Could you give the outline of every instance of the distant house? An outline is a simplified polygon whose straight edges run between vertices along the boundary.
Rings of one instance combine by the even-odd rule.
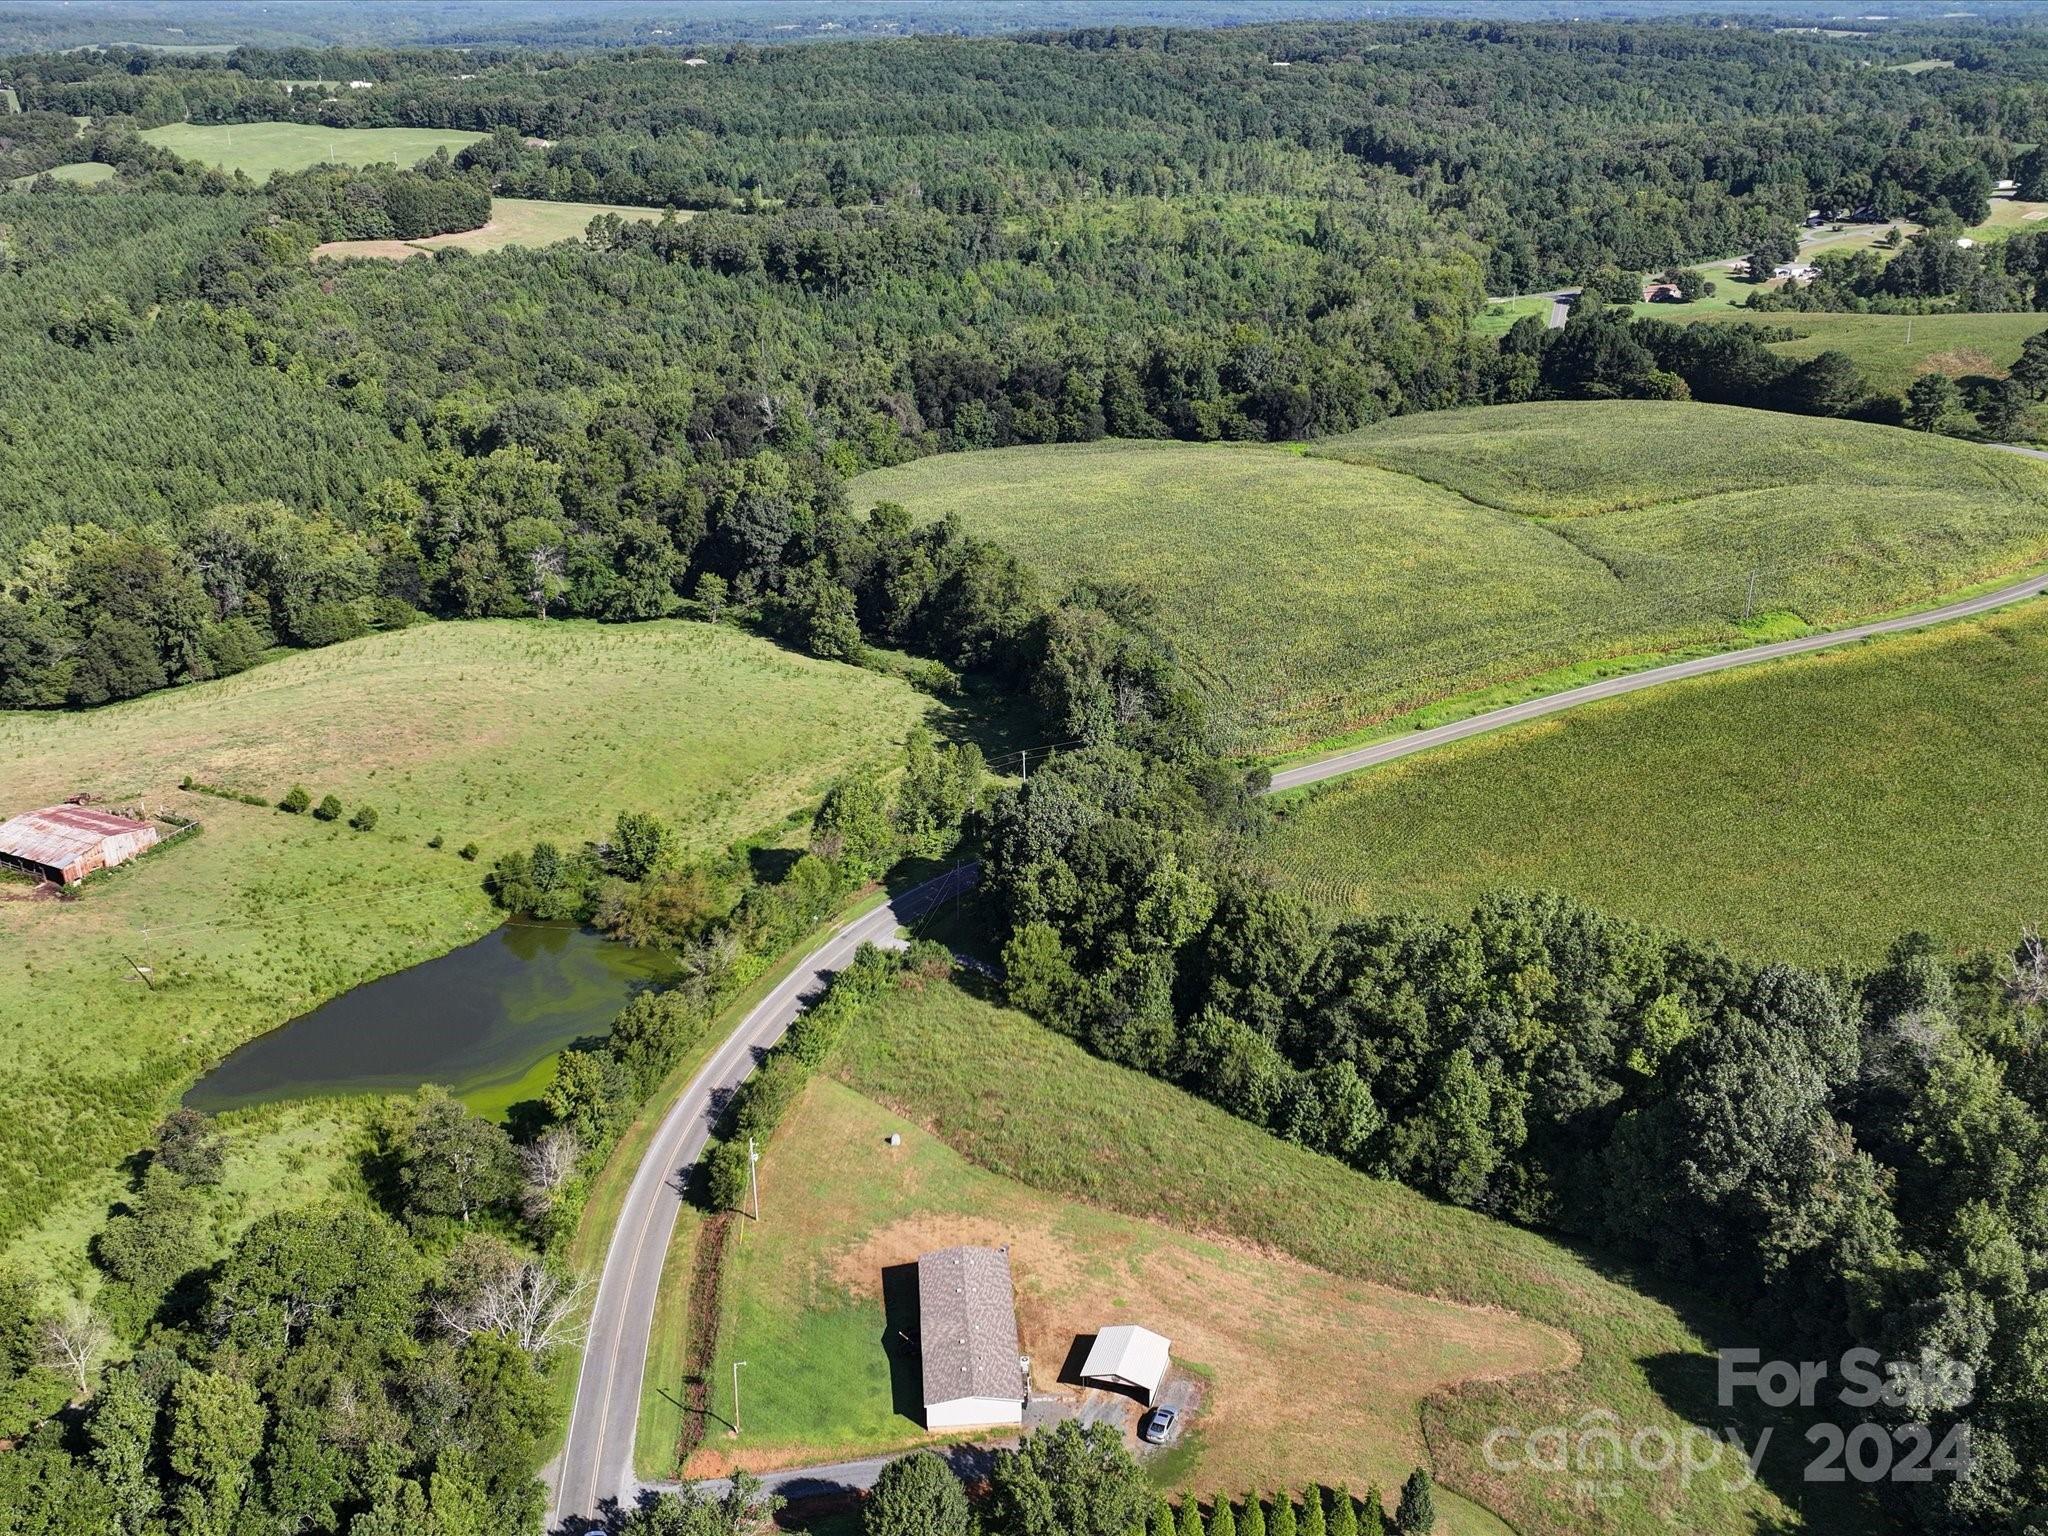
[[[1153,1404],[1170,1365],[1170,1340],[1137,1325],[1117,1325],[1103,1328],[1095,1338],[1081,1371],[1082,1380],[1132,1389],[1140,1393],[1147,1407]]]
[[[1655,281],[1644,286],[1642,297],[1644,302],[1680,302],[1683,296],[1677,284],[1663,281]]]
[[[686,67],[703,67],[709,64],[708,59],[700,56],[691,56],[682,61]]]
[[[373,88],[375,82],[368,80],[351,80],[346,83],[350,90],[365,90]]]
[[[1969,237],[1957,237],[1953,243],[1957,248],[1966,249],[1974,248],[1977,242],[1973,239]]]
[[[1994,182],[1994,192],[2010,194],[2017,191],[2018,184],[2016,180],[2010,179],[2000,179]]]
[[[0,825],[0,862],[62,884],[75,884],[98,870],[115,867],[143,853],[158,841],[158,831],[150,823],[86,808],[72,803],[24,813]]]
[[[921,1255],[917,1267],[923,1403],[926,1427],[933,1430],[1021,1424],[1026,1396],[1008,1248],[960,1246]]]

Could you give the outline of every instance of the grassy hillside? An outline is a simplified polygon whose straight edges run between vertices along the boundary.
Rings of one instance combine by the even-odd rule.
[[[1736,1492],[1725,1466],[1683,1482],[1675,1474],[1626,1471],[1590,1496],[1580,1472],[1493,1471],[1481,1453],[1489,1430],[1573,1426],[1598,1408],[1614,1413],[1624,1438],[1653,1426],[1675,1433],[1683,1416],[1715,1423],[1713,1345],[1751,1341],[1750,1332],[1693,1297],[1655,1298],[1631,1287],[1619,1267],[1514,1227],[1436,1203],[1295,1147],[1157,1081],[1100,1061],[1020,1015],[943,986],[896,995],[852,1031],[834,1068],[842,1081],[930,1131],[972,1163],[1054,1197],[1086,1203],[1072,1221],[1091,1221],[1098,1206],[1243,1250],[1280,1255],[1336,1277],[1505,1312],[1570,1334],[1583,1353],[1574,1367],[1437,1393],[1423,1402],[1418,1425],[1443,1484],[1495,1512],[1525,1536],[1770,1529],[1863,1532],[1881,1528],[1867,1514],[1834,1505],[1838,1490],[1798,1485],[1796,1461],[1765,1463],[1764,1484]],[[1374,1345],[1326,1316],[1301,1323],[1329,1357]],[[1294,1394],[1306,1409],[1324,1404],[1327,1365],[1302,1376]],[[1412,1425],[1388,1449],[1398,1461],[1417,1441]],[[1402,1404],[1390,1401],[1361,1409],[1401,1418]],[[1799,1446],[1798,1430],[1781,1425],[1772,1441]],[[1803,1528],[1777,1494],[1803,1503]]]
[[[261,122],[212,125],[176,123],[142,131],[141,137],[184,157],[231,172],[239,170],[260,182],[276,171],[294,171],[327,162],[357,165],[386,162],[409,166],[445,147],[451,154],[483,136],[472,132],[414,128],[334,128],[302,123]]]
[[[204,829],[89,887],[76,903],[0,903],[0,1046],[10,1063],[0,1125],[0,1238],[29,1237],[45,1254],[76,1256],[78,1231],[57,1231],[91,1203],[90,1190],[54,1217],[51,1206],[130,1152],[171,1095],[231,1047],[360,982],[446,951],[495,923],[479,879],[494,855],[546,833],[567,841],[600,834],[622,807],[661,812],[694,848],[720,847],[808,808],[837,772],[886,754],[925,703],[900,682],[795,656],[730,630],[680,622],[625,626],[491,622],[424,627],[288,657],[244,674],[85,714],[0,716],[0,807],[38,806],[75,791],[201,816]],[[275,798],[294,782],[378,807],[383,819],[372,834],[177,789],[184,774]],[[483,849],[477,864],[455,856],[472,839]],[[128,961],[154,968],[147,990]]]
[[[714,1435],[687,1470],[711,1476],[741,1465],[809,1465],[923,1441],[914,1354],[884,1345],[901,1316],[884,1278],[932,1248],[964,1242],[1009,1246],[1023,1350],[1032,1361],[1033,1394],[1055,1396],[1075,1341],[1116,1320],[1147,1323],[1172,1334],[1176,1365],[1203,1381],[1206,1397],[1190,1425],[1193,1456],[1172,1458],[1173,1487],[1236,1495],[1253,1486],[1396,1486],[1427,1453],[1418,1429],[1420,1400],[1466,1381],[1565,1368],[1579,1349],[1560,1333],[1499,1310],[1466,1307],[1329,1273],[1273,1251],[1256,1251],[1157,1222],[1056,1199],[975,1166],[936,1138],[835,1082],[817,1082],[767,1147],[762,1164],[764,1222],[737,1228],[726,1264],[726,1318],[713,1380],[728,1381],[733,1360],[758,1362],[746,1382],[745,1433],[738,1446]],[[1294,1390],[1301,1380],[1320,1377],[1324,1390],[1310,1397]],[[1478,1529],[1453,1517],[1444,1536]],[[1340,1355],[1327,1349],[1332,1336],[1353,1341]]]
[[[1899,931],[1921,927],[1953,946],[2006,945],[2048,910],[2048,880],[2026,830],[2048,814],[2048,789],[2037,770],[2038,744],[2048,727],[2048,610],[2036,605],[2011,615],[1645,692],[1433,752],[1344,780],[1286,809],[1269,860],[1283,880],[1334,912],[1415,908],[1449,914],[1465,910],[1484,889],[1505,885],[1560,887],[1612,911],[1721,939],[1755,954],[1824,963],[1872,960]]]
[[[860,477],[852,488],[856,507],[895,499],[924,517],[954,513],[1038,563],[1054,580],[1138,580],[1159,597],[1161,623],[1215,700],[1239,750],[1297,748],[1442,698],[1582,660],[1691,645],[1740,643],[1765,615],[1824,625],[1919,601],[2048,558],[2048,467],[1954,442],[1873,426],[1693,404],[1612,402],[1523,405],[1403,418],[1306,448],[1117,442],[941,456]]]

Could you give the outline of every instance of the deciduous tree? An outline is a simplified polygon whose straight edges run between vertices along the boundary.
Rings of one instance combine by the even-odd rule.
[[[959,1479],[940,1457],[928,1451],[917,1451],[890,1462],[879,1475],[862,1510],[863,1536],[965,1536],[970,1524],[968,1505]]]

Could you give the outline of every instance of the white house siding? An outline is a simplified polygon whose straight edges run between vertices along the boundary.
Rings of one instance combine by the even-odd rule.
[[[972,1397],[927,1404],[925,1409],[926,1427],[933,1430],[970,1428],[998,1425],[1022,1425],[1023,1403],[1020,1398]]]

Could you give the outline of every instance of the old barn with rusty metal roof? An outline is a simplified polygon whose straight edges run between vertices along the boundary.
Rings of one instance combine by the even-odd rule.
[[[1008,1249],[962,1246],[927,1253],[918,1259],[919,1334],[926,1428],[960,1428],[1021,1423],[1025,1401],[1024,1378]]]
[[[22,814],[0,824],[0,862],[62,884],[74,884],[100,869],[115,867],[143,853],[158,841],[158,831],[153,824],[68,803]]]

